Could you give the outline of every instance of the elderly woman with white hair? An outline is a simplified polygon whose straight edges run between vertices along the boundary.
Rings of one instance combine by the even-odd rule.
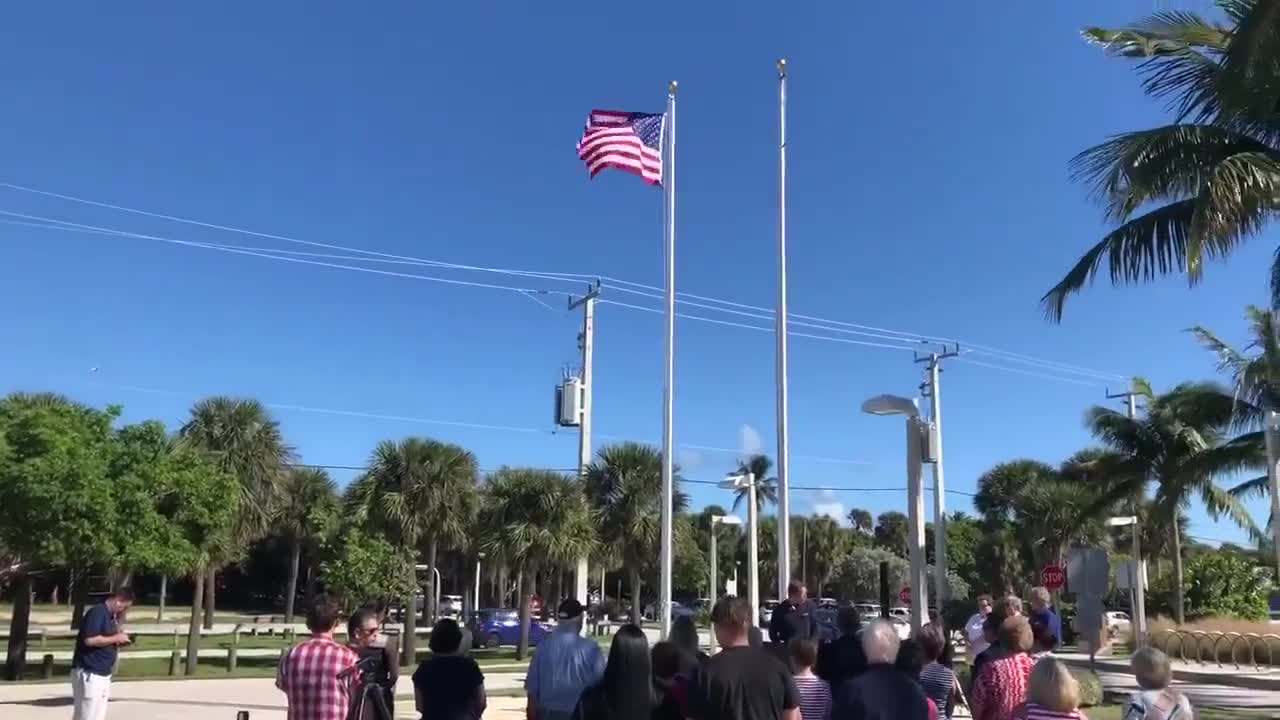
[[[1172,671],[1170,660],[1166,654],[1152,647],[1144,647],[1135,652],[1131,660],[1131,666],[1140,690],[1131,697],[1125,709],[1124,720],[1192,720],[1194,710],[1186,696],[1171,689]]]
[[[931,703],[917,680],[893,667],[901,644],[893,625],[884,620],[877,620],[864,627],[860,635],[867,664],[866,671],[843,684],[836,693],[831,717],[835,720],[926,720],[937,715],[930,712]]]

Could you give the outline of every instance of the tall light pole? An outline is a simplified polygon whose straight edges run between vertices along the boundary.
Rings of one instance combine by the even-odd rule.
[[[1111,517],[1105,522],[1110,527],[1131,527],[1133,536],[1132,550],[1133,556],[1131,585],[1135,588],[1134,627],[1135,643],[1137,647],[1145,647],[1147,638],[1147,628],[1145,606],[1145,564],[1142,559],[1140,540],[1140,528],[1138,516]]]
[[[726,489],[738,489],[746,487],[748,491],[748,595],[752,607],[753,625],[759,627],[759,571],[758,548],[758,520],[756,478],[752,472],[729,474],[719,485]]]
[[[580,338],[580,347],[582,355],[582,399],[579,425],[578,476],[582,478],[591,458],[593,337],[594,333],[594,308],[601,289],[598,280],[587,289],[587,293],[581,298],[575,299],[570,297],[568,309],[572,310],[580,306],[583,310],[583,323]],[[575,577],[575,593],[577,600],[585,606],[589,603],[588,591],[589,569],[588,560],[585,556],[578,559]]]
[[[927,572],[925,555],[924,508],[923,490],[921,481],[922,463],[926,458],[932,460],[933,455],[926,448],[931,430],[929,424],[922,421],[915,401],[904,397],[889,395],[881,395],[866,400],[862,406],[863,412],[875,415],[906,415],[907,474],[908,484],[909,552],[911,600],[911,624],[913,633],[918,633],[926,622],[928,606]]]
[[[717,524],[732,525],[740,525],[741,521],[738,517],[730,515],[713,515],[710,519],[710,582],[709,599],[713,609],[716,602],[719,589],[718,578],[718,561],[716,528]],[[711,652],[714,653],[716,644],[714,629],[711,630],[710,644]]]
[[[477,557],[475,571],[473,603],[473,613],[477,615],[480,607],[481,571],[481,562],[485,556],[485,552],[478,552]]]

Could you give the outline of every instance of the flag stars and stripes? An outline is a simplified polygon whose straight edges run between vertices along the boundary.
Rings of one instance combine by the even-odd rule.
[[[610,167],[639,175],[649,184],[662,184],[662,146],[665,115],[658,113],[642,113],[596,109],[590,113],[582,136],[577,145],[578,155],[586,164],[591,177]]]

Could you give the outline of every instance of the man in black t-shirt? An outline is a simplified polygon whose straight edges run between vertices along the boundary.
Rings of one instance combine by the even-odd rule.
[[[715,604],[711,618],[717,640],[723,649],[697,669],[690,681],[687,712],[690,720],[801,720],[797,692],[790,672],[784,664],[766,651],[751,646],[749,630],[752,626],[754,608],[745,598],[724,597]]]
[[[120,619],[132,604],[134,597],[131,588],[121,587],[112,592],[103,602],[90,608],[82,618],[73,653],[71,676],[73,695],[73,719],[78,720],[101,720],[105,718],[108,705],[112,675],[117,658],[118,648],[131,642],[129,636],[120,629]]]
[[[771,615],[769,626],[769,638],[771,643],[784,646],[794,638],[816,638],[818,633],[817,625],[812,618],[812,607],[807,598],[807,589],[803,582],[792,580],[787,587],[788,597],[775,608]]]

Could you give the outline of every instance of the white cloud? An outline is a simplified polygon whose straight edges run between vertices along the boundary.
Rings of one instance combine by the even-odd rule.
[[[744,456],[759,454],[763,451],[763,443],[759,431],[750,425],[745,423],[741,425],[739,432],[739,449]]]
[[[847,522],[845,505],[835,495],[833,491],[828,489],[819,491],[816,498],[812,502],[812,511],[814,515],[830,517],[843,525]]]

